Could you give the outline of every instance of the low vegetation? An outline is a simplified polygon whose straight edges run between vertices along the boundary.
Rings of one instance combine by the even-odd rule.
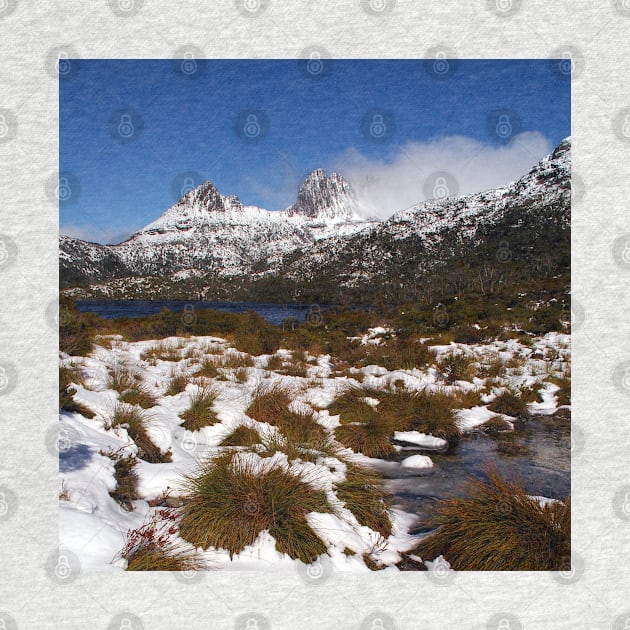
[[[122,507],[128,511],[133,511],[133,501],[141,498],[137,491],[138,479],[135,468],[138,462],[137,458],[133,455],[125,455],[119,452],[117,453],[106,453],[114,462],[114,476],[117,484],[115,489],[109,492],[110,496]]]
[[[310,564],[326,551],[326,546],[310,527],[305,516],[311,512],[331,512],[325,493],[309,484],[307,477],[294,474],[284,469],[254,462],[228,454],[201,464],[198,472],[187,477],[183,485],[183,503],[179,527],[181,537],[198,547],[205,549],[211,546],[227,550],[232,556],[254,542],[261,531],[266,530],[275,538],[277,550]]]
[[[291,400],[291,394],[290,390],[279,384],[275,383],[270,386],[260,386],[255,390],[252,400],[245,413],[251,418],[260,422],[274,424],[279,417],[288,412],[288,407]]]
[[[165,394],[169,396],[174,396],[180,393],[184,392],[189,382],[189,378],[188,374],[180,369],[173,369],[171,373]]]
[[[184,421],[182,425],[186,430],[193,431],[197,431],[206,426],[210,426],[216,423],[218,419],[213,409],[213,405],[218,395],[218,391],[213,387],[208,386],[204,387],[199,387],[190,394],[190,406],[181,416]]]
[[[110,423],[112,427],[120,426],[126,429],[129,436],[137,446],[138,452],[138,457],[150,463],[165,463],[172,461],[172,455],[170,450],[164,453],[154,443],[151,439],[145,425],[148,419],[145,413],[141,409],[122,403],[117,403],[113,412]]]
[[[74,400],[74,395],[77,391],[75,386],[72,384],[75,380],[80,382],[81,378],[80,373],[76,370],[61,366],[59,369],[59,406],[60,410],[73,413],[78,413],[89,419],[93,418],[95,415],[88,407]]]
[[[487,479],[470,480],[466,497],[444,501],[438,506],[434,524],[439,528],[423,540],[414,552],[426,560],[433,560],[442,554],[454,570],[465,571],[504,571],[508,570],[533,571],[549,571],[562,570],[570,553],[570,501],[554,503],[541,506],[538,501],[529,497],[519,481],[501,478],[496,470],[487,470]]]
[[[240,425],[225,437],[221,443],[221,446],[231,446],[250,447],[262,442],[259,432],[254,428],[244,425]]]
[[[346,480],[335,485],[337,496],[354,515],[359,523],[379,533],[385,538],[392,534],[392,527],[384,498],[382,487],[382,480],[379,475],[368,469],[352,464],[347,464],[346,475]]]
[[[177,513],[171,509],[160,509],[155,511],[141,527],[128,531],[125,546],[119,555],[127,561],[127,571],[190,571],[203,570],[208,568],[207,564],[192,551],[172,542],[171,537],[177,533]]]
[[[527,403],[520,395],[515,392],[509,390],[505,390],[496,396],[494,400],[488,404],[488,409],[498,414],[520,418],[528,416]]]

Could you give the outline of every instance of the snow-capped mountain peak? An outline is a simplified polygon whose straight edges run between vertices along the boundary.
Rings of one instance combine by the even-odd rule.
[[[290,216],[300,215],[312,219],[332,219],[355,220],[359,217],[357,197],[351,186],[341,175],[334,173],[327,175],[323,169],[317,169],[310,173],[299,189],[296,202],[285,211]]]

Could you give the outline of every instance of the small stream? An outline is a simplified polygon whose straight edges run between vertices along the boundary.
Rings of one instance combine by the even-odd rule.
[[[515,431],[519,438],[527,447],[528,454],[515,456],[505,455],[497,451],[497,440],[476,429],[464,436],[458,446],[446,455],[414,447],[407,447],[388,458],[388,462],[399,462],[414,454],[425,454],[430,456],[434,464],[433,468],[416,470],[384,465],[381,471],[386,480],[385,488],[391,495],[391,506],[418,515],[418,520],[411,533],[426,532],[432,528],[427,524],[438,500],[464,495],[466,481],[470,476],[483,477],[483,467],[493,463],[502,476],[517,476],[523,483],[528,494],[563,500],[571,493],[570,466],[570,423],[556,420],[549,417],[539,416],[515,423]]]

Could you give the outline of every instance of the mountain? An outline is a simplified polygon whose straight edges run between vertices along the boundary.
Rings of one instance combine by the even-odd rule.
[[[61,288],[74,297],[115,297],[120,298],[163,297],[260,300],[281,301],[295,300],[328,302],[412,299],[419,294],[449,291],[458,294],[464,281],[487,285],[485,275],[531,277],[532,273],[567,274],[570,256],[570,139],[565,140],[518,181],[483,193],[423,202],[401,211],[382,222],[362,218],[360,205],[350,185],[340,175],[319,169],[310,174],[298,190],[296,202],[283,211],[268,211],[254,206],[243,206],[237,196],[223,196],[210,181],[191,191],[159,217],[122,244],[104,246],[62,236],[60,242],[60,266]]]

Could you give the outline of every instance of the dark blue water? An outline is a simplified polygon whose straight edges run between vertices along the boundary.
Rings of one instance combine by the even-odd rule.
[[[181,311],[186,308],[201,309],[212,309],[234,313],[242,313],[252,310],[258,313],[268,321],[277,325],[289,317],[295,317],[301,322],[305,320],[309,312],[319,312],[320,307],[316,305],[292,304],[285,305],[266,303],[170,300],[77,300],[76,304],[79,311],[95,313],[101,317],[108,319],[123,317],[140,317],[157,314],[165,307],[172,311]]]

